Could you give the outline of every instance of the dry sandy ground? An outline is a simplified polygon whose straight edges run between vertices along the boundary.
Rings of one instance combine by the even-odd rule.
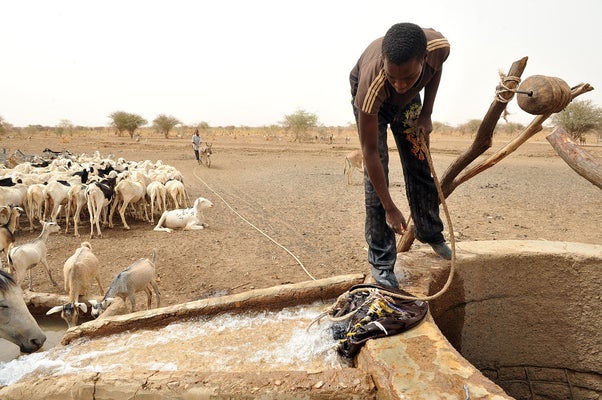
[[[359,174],[355,174],[355,185],[347,185],[343,172],[345,153],[358,147],[355,137],[349,144],[297,144],[285,138],[266,141],[262,137],[242,136],[206,136],[213,144],[212,168],[198,166],[193,159],[188,137],[166,139],[145,136],[138,142],[111,134],[104,136],[73,137],[68,142],[52,135],[41,134],[30,139],[0,138],[9,155],[17,148],[28,154],[41,154],[44,148],[82,153],[102,152],[131,160],[160,160],[181,170],[191,199],[203,195],[216,205],[205,214],[209,229],[198,231],[154,232],[152,223],[128,219],[133,229],[125,231],[117,215],[115,229],[104,228],[104,238],[91,240],[93,250],[102,262],[101,277],[106,289],[115,274],[139,258],[150,256],[153,248],[158,250],[157,268],[163,306],[206,297],[343,274],[369,272],[363,231],[363,191]],[[581,177],[560,159],[541,133],[495,166],[458,187],[447,200],[457,241],[524,239],[602,243],[602,198],[600,190]],[[51,236],[48,241],[50,267],[60,286],[53,287],[41,267],[33,268],[34,291],[63,293],[62,265],[83,240],[88,240],[89,226],[85,217],[80,227],[81,238],[63,233]],[[431,145],[438,176],[470,143],[470,138],[433,135]],[[403,212],[408,212],[400,165],[392,155],[391,184]],[[39,234],[39,228],[34,234],[23,228],[17,234],[17,244],[31,240]],[[602,160],[602,146],[587,146],[586,150]],[[505,143],[506,139],[494,141],[493,150]],[[25,217],[20,226],[27,226]]]

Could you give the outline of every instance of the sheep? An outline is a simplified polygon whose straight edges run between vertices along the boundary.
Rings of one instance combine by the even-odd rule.
[[[353,174],[355,167],[359,170],[363,170],[363,157],[361,151],[355,150],[345,155],[345,163],[344,172],[347,176],[347,181],[348,185],[353,185]]]
[[[66,304],[53,307],[45,315],[49,315],[60,311],[62,319],[66,321],[68,328],[77,325],[80,309],[84,314],[88,311],[85,303],[79,301],[80,295],[87,295],[95,279],[100,291],[100,297],[104,292],[99,273],[99,263],[98,258],[93,254],[90,242],[82,242],[79,248],[66,261],[63,268],[64,280],[64,290],[69,293],[68,301]]]
[[[69,218],[72,216],[74,231],[74,237],[80,237],[78,229],[80,220],[81,212],[84,206],[87,205],[86,193],[87,185],[83,184],[75,184],[71,186],[68,192],[68,196],[66,213],[65,224],[65,234],[67,234],[69,229]],[[72,214],[72,208],[74,209]]]
[[[45,148],[43,151],[44,155],[51,159],[56,158],[57,158],[63,154],[63,152],[58,151],[54,151],[48,148]]]
[[[162,211],[166,211],[166,189],[164,185],[159,181],[151,181],[147,186],[147,193],[150,201],[150,205],[151,223],[154,223],[154,218],[155,210],[160,212]]]
[[[101,214],[103,214],[103,223],[107,223],[107,214],[109,205],[113,200],[114,194],[114,190],[116,183],[116,176],[105,179],[99,182],[94,182],[87,186],[85,195],[87,200],[87,205],[89,213],[90,223],[90,239],[94,238],[94,224],[96,227],[97,231],[97,235],[100,239],[102,235],[100,228],[100,222]]]
[[[10,187],[0,186],[0,205],[7,205],[11,204],[15,206],[25,207],[27,196],[27,184],[16,184]]]
[[[163,212],[163,213],[153,231],[162,231],[171,233],[174,228],[181,228],[184,230],[199,230],[209,226],[203,222],[203,209],[209,208],[213,207],[213,203],[209,200],[202,197],[196,199],[192,208],[171,210]]]
[[[45,335],[28,309],[23,298],[23,293],[20,287],[16,283],[13,277],[0,269],[0,304],[2,304],[0,315],[0,338],[3,338],[19,346],[21,351],[25,353],[33,353],[42,347],[46,340]]]
[[[115,171],[115,170],[112,164],[108,163],[107,165],[103,164],[102,163],[100,167],[98,166],[96,167],[95,174],[100,177],[103,178],[108,176],[111,171]]]
[[[56,181],[51,181],[43,188],[44,202],[44,212],[43,219],[46,220],[56,221],[60,211],[59,206],[67,203],[69,191],[71,187],[71,183],[63,180],[54,180]],[[50,207],[51,203],[53,207]]]
[[[71,184],[77,183],[86,184],[88,181],[88,177],[91,170],[91,168],[84,168],[80,170],[72,173],[71,176],[75,178],[75,177],[79,177],[81,182],[77,182],[77,179],[73,179],[76,181]]]
[[[12,205],[3,205],[5,206],[0,206],[0,225],[3,225],[7,223],[10,219],[11,209]]]
[[[7,206],[2,209],[7,209],[9,214],[8,221],[0,227],[0,250],[4,252],[8,259],[8,253],[11,246],[14,242],[14,234],[19,215],[21,215],[24,211],[21,207],[15,206]],[[0,260],[0,267],[2,266],[2,262]]]
[[[187,207],[187,196],[184,184],[180,181],[176,179],[171,179],[166,182],[165,185],[173,209],[177,209],[181,206]]]
[[[9,246],[8,259],[11,270],[16,276],[17,283],[20,287],[24,279],[25,272],[29,270],[29,289],[32,290],[32,285],[31,268],[35,267],[38,263],[42,263],[53,285],[57,286],[56,282],[53,278],[50,269],[46,260],[47,252],[46,242],[51,233],[59,232],[60,226],[55,222],[44,222],[41,234],[31,242],[15,247],[13,243]]]
[[[44,221],[49,219],[55,222],[59,212],[59,205],[70,203],[70,191],[73,186],[84,184],[88,181],[88,169],[84,169],[81,170],[64,177],[58,176],[48,183],[43,190],[44,198]],[[48,217],[51,202],[52,204],[52,209]],[[67,220],[70,215],[66,215]]]
[[[46,184],[40,183],[36,183],[28,186],[27,191],[27,215],[29,222],[30,228],[30,232],[34,232],[34,220],[36,217],[39,222],[43,220],[42,212],[44,201],[44,195],[43,191]]]
[[[146,205],[145,195],[146,197],[146,185],[144,185],[140,182],[128,179],[123,179],[115,187],[115,197],[113,200],[109,216],[109,227],[113,229],[113,224],[112,219],[117,206],[121,203],[119,211],[124,228],[129,230],[130,228],[125,219],[125,212],[129,204],[135,205],[137,202],[141,202],[144,209],[145,221],[149,221]]]
[[[13,176],[8,176],[0,178],[0,186],[11,187],[15,185],[17,183],[23,183],[20,179],[16,178]]]
[[[160,308],[160,293],[156,281],[155,264],[157,250],[153,249],[151,258],[139,259],[115,276],[109,288],[100,302],[90,299],[90,304],[92,304],[91,315],[95,318],[101,315],[114,300],[115,297],[119,297],[124,300],[129,299],[131,306],[131,311],[134,312],[136,307],[136,292],[145,291],[147,298],[147,309],[151,309],[152,297],[151,286],[155,293],[157,298],[157,308]]]

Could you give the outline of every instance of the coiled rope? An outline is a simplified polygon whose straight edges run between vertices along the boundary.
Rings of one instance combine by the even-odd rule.
[[[405,295],[387,290],[386,288],[357,288],[346,292],[340,295],[335,303],[313,320],[305,330],[309,330],[313,324],[320,321],[323,317],[327,316],[329,320],[336,322],[348,319],[361,309],[366,304],[372,301],[375,297],[379,297],[383,294],[398,299],[413,301],[431,301],[443,295],[449,288],[455,274],[456,266],[456,253],[455,238],[452,221],[450,215],[440,183],[435,170],[430,151],[422,134],[418,134],[418,138],[422,150],[426,156],[429,167],[431,171],[438,194],[441,203],[445,214],[449,229],[450,240],[452,251],[450,270],[445,284],[438,292],[432,295],[419,297],[411,295]],[[362,304],[346,314],[334,317],[331,314],[335,312],[337,308],[345,305],[349,296],[359,292],[369,292],[369,295]]]
[[[512,99],[512,95],[508,98],[503,97],[502,94],[509,93],[517,93],[518,89],[511,88],[506,84],[510,82],[515,82],[517,87],[520,82],[522,78],[515,76],[508,76],[504,74],[501,70],[499,73],[500,77],[500,84],[496,87],[495,100],[501,103],[508,103]]]
[[[198,180],[202,183],[216,196],[236,215],[241,219],[268,239],[276,245],[285,251],[294,258],[296,262],[300,265],[303,270],[312,280],[317,280],[309,272],[305,267],[298,257],[294,254],[287,248],[275,240],[262,230],[256,226],[244,217],[239,213],[218,193],[212,188],[193,170],[193,174],[197,180]]]

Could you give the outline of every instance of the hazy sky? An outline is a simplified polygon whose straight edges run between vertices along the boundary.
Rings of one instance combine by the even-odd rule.
[[[190,126],[205,120],[210,126],[237,125],[258,126],[276,124],[299,108],[315,114],[324,125],[345,125],[353,120],[347,76],[365,46],[396,22],[411,22],[443,32],[452,44],[451,54],[444,66],[443,77],[432,119],[455,125],[474,119],[482,119],[493,99],[500,71],[506,72],[513,62],[527,55],[529,59],[523,78],[537,74],[562,77],[571,87],[585,81],[597,89],[580,97],[602,106],[602,49],[601,40],[602,0],[508,0],[500,1],[474,0],[374,1],[337,0],[143,1],[19,0],[0,3],[2,56],[0,79],[0,116],[15,126],[38,124],[53,126],[66,119],[76,125],[101,126],[110,124],[108,115],[117,110],[139,114],[150,122],[160,114],[172,115]],[[513,102],[508,107],[511,122],[525,123],[533,119]]]

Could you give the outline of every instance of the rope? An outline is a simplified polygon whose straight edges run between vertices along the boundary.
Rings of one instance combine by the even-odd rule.
[[[423,135],[419,135],[421,147],[426,156],[429,167],[431,171],[441,204],[445,214],[449,229],[450,240],[452,251],[452,256],[450,270],[447,280],[443,288],[433,295],[420,297],[408,296],[381,289],[378,290],[393,297],[405,300],[422,301],[429,301],[438,298],[448,290],[451,284],[456,268],[456,253],[455,238],[452,221],[450,215],[441,186],[440,182],[437,176],[434,166],[430,151],[426,145],[426,141]],[[362,288],[349,292],[352,294],[366,289]]]
[[[430,151],[426,145],[426,141],[423,135],[419,135],[420,144],[423,151],[427,158],[428,165],[431,171],[438,194],[441,203],[445,214],[449,229],[451,248],[452,246],[452,256],[450,270],[447,280],[442,289],[433,295],[420,297],[412,296],[408,296],[382,289],[377,289],[382,293],[398,299],[414,301],[430,301],[439,297],[448,290],[455,274],[456,264],[456,255],[455,238],[452,221],[450,215],[440,183],[435,170]],[[241,215],[218,193],[213,189],[199,176],[193,170],[193,175],[211,191],[215,195],[222,200],[227,207],[240,218],[275,244],[284,250],[295,259],[305,272],[312,280],[316,280],[307,270],[303,264],[292,252],[272,238]],[[345,294],[343,293],[334,305],[324,312],[310,324],[310,326],[324,316],[328,314]],[[342,316],[336,317],[337,321],[346,319],[353,315],[358,309]],[[368,290],[374,292],[375,289],[358,288],[349,292],[351,294]],[[329,316],[330,319],[334,318]]]
[[[423,135],[419,135],[421,148],[426,156],[443,209],[445,214],[449,229],[451,248],[452,246],[452,256],[450,270],[447,280],[443,287],[436,293],[432,295],[419,297],[409,295],[404,295],[381,288],[377,289],[373,288],[360,288],[349,291],[342,294],[333,305],[323,312],[309,325],[307,329],[324,317],[328,315],[328,319],[335,322],[344,320],[349,318],[359,310],[361,306],[346,314],[335,317],[330,316],[330,313],[335,310],[337,305],[343,303],[348,294],[351,295],[355,293],[368,291],[370,295],[362,305],[366,304],[375,294],[379,292],[398,299],[413,301],[430,301],[439,297],[448,290],[455,274],[456,266],[456,253],[455,238],[452,221],[450,215],[440,183],[435,170],[430,151],[426,145],[426,141]]]
[[[308,271],[300,260],[289,250],[284,246],[279,243],[244,217],[239,213],[219,194],[206,183],[201,177],[197,175],[196,171],[193,170],[193,175],[211,191],[215,195],[235,214],[241,219],[264,236],[276,245],[281,248],[294,258],[296,262],[300,265],[303,270],[312,280],[316,280]]]
[[[495,98],[498,102],[503,103],[508,103],[512,99],[512,95],[507,99],[501,95],[507,93],[516,93],[518,89],[511,88],[507,86],[507,82],[515,82],[517,86],[520,82],[522,78],[515,76],[506,76],[501,70],[499,74],[500,76],[500,84],[496,87],[496,91]]]

